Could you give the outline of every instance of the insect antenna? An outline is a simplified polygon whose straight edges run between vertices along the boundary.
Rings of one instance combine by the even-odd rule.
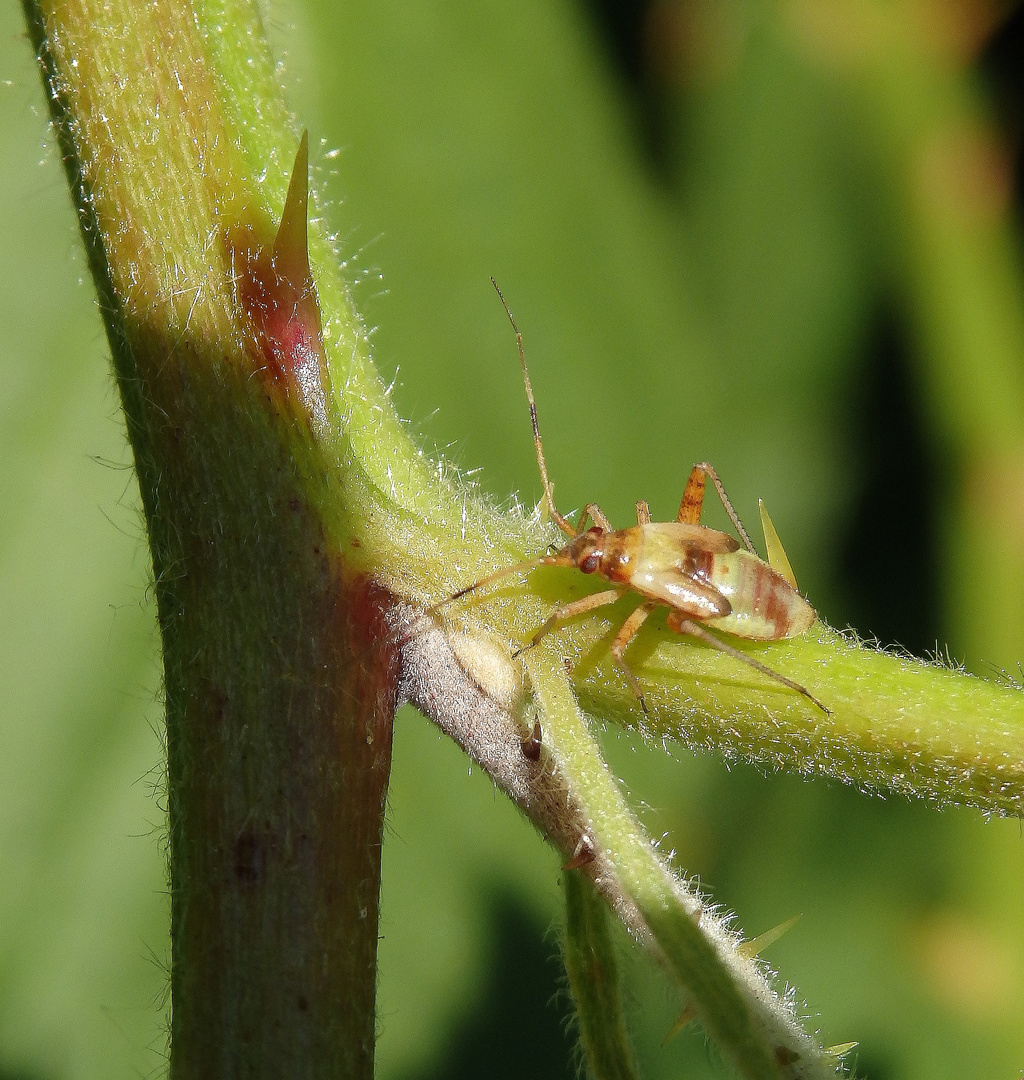
[[[757,556],[757,552],[735,510],[715,469],[708,462],[701,462],[696,467],[704,471],[706,475],[710,477],[720,498],[721,502],[748,551]]]
[[[578,535],[571,525],[556,509],[553,499],[553,490],[548,475],[538,423],[535,401],[525,358],[522,335],[495,279],[491,277],[491,281],[506,312],[515,334],[530,412],[537,458],[549,514],[559,528],[571,539]]]
[[[544,565],[560,565],[559,561],[554,556],[543,556],[514,564],[489,575],[460,590],[452,595],[429,607],[426,612],[432,615],[443,607],[491,583],[514,573],[531,569]]]

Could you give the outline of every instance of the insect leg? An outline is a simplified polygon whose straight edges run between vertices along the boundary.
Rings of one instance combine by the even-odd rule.
[[[636,503],[637,524],[641,526],[651,523],[651,516],[648,504],[645,499]]]
[[[695,465],[692,469],[681,501],[677,517],[678,522],[688,524],[699,525],[701,516],[705,486],[705,471],[701,465]]]
[[[709,463],[703,462],[694,466],[694,471],[701,470],[710,477],[725,509],[748,551],[756,556],[758,555],[743,525],[735,511],[715,470]],[[691,472],[691,480],[694,473]]]
[[[553,501],[553,488],[548,476],[538,423],[535,401],[525,359],[522,335],[517,326],[510,310],[494,278],[491,276],[491,281],[506,312],[515,334],[529,407],[534,436],[536,454],[549,514],[559,528],[570,538],[577,536],[571,525],[558,511]]]
[[[528,643],[513,653],[513,658],[517,657],[527,649],[535,646],[552,630],[559,624],[575,616],[615,602],[623,595],[624,590],[612,589],[588,595],[557,608]]]
[[[555,556],[544,556],[508,566],[477,581],[429,607],[426,612],[431,616],[441,608],[495,581],[517,572],[523,572],[543,565],[558,565],[557,561]]]
[[[808,691],[804,686],[784,676],[721,640],[702,626],[677,611],[671,611],[666,622],[670,628],[680,633],[697,638],[770,677],[776,681],[803,695],[827,715],[831,715],[831,711]]]
[[[610,651],[616,663],[625,676],[639,701],[645,714],[647,710],[645,699],[640,683],[624,659],[623,654],[626,647],[639,630],[643,623],[658,604],[655,602],[646,602],[635,609],[623,623],[610,646]]]
[[[614,528],[607,517],[596,503],[588,503],[584,508],[578,521],[576,528],[576,535],[580,535],[584,530],[588,517],[592,519],[595,525],[606,531],[612,531]]]

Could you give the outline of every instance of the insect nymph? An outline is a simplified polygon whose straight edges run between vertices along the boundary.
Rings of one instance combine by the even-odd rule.
[[[565,620],[616,602],[628,592],[638,593],[644,600],[625,620],[610,645],[611,654],[646,711],[642,686],[623,656],[626,648],[655,607],[667,606],[669,629],[701,640],[801,694],[826,713],[830,711],[803,686],[755,660],[711,633],[707,627],[745,639],[767,641],[795,637],[807,631],[817,619],[813,607],[798,593],[792,572],[762,505],[762,514],[769,550],[769,563],[760,559],[713,468],[705,462],[692,467],[675,522],[653,523],[646,501],[637,502],[637,525],[616,530],[596,504],[587,503],[575,527],[556,508],[547,469],[521,334],[495,280],[491,279],[515,332],[532,423],[536,453],[547,511],[570,542],[556,552],[510,566],[477,581],[435,606],[435,610],[509,574],[540,566],[566,566],[604,578],[613,586],[558,607],[522,650],[533,646]],[[710,478],[744,546],[729,534],[700,525],[706,478]]]

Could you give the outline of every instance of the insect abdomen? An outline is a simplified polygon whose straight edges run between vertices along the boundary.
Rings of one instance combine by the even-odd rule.
[[[792,637],[804,633],[816,620],[815,610],[782,576],[757,557],[743,550],[714,557],[710,576],[713,587],[728,599],[732,607],[730,614],[708,621],[708,625],[740,637],[756,640],[774,640]]]

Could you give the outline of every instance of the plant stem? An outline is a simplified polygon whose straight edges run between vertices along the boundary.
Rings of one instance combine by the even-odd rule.
[[[894,791],[946,805],[971,805],[989,812],[1018,816],[1024,813],[1024,697],[1018,685],[984,680],[942,665],[870,648],[818,625],[797,640],[762,645],[733,641],[764,663],[805,685],[831,709],[828,717],[799,696],[706,647],[689,647],[677,636],[651,629],[640,673],[650,714],[639,716],[625,689],[604,664],[590,664],[594,651],[572,649],[583,660],[578,679],[581,703],[599,716],[617,715],[652,738],[671,736],[694,748],[836,778],[874,792]]]
[[[573,778],[573,790],[588,821],[588,838],[592,859],[581,867],[605,895],[618,887],[637,909],[653,950],[677,981],[686,1003],[740,1075],[750,1080],[822,1080],[835,1074],[835,1062],[800,1027],[790,1005],[774,993],[762,970],[738,951],[739,936],[705,905],[702,897],[661,861],[609,773],[563,674],[536,655],[527,660],[551,751],[561,770]]]
[[[577,1010],[581,1039],[590,1069],[596,1080],[635,1080],[637,1074],[623,1013],[620,980],[614,944],[608,927],[608,914],[605,903],[585,876],[574,870],[567,870],[563,874],[567,921],[564,960]]]
[[[165,667],[172,907],[171,1077],[372,1077],[380,846],[398,663],[384,628],[390,597],[343,558],[310,494],[336,465],[337,447],[324,445],[324,429],[344,430],[325,366],[316,296],[305,260],[305,154],[302,150],[285,227],[277,231],[288,173],[251,162],[231,95],[246,90],[280,159],[290,165],[296,142],[267,57],[243,33],[256,20],[252,6],[234,3],[234,29],[242,35],[248,83],[225,84],[192,6],[171,0],[138,3],[57,0],[25,4],[106,323],[138,471],[152,554]],[[334,281],[332,343],[359,355],[358,323]]]

